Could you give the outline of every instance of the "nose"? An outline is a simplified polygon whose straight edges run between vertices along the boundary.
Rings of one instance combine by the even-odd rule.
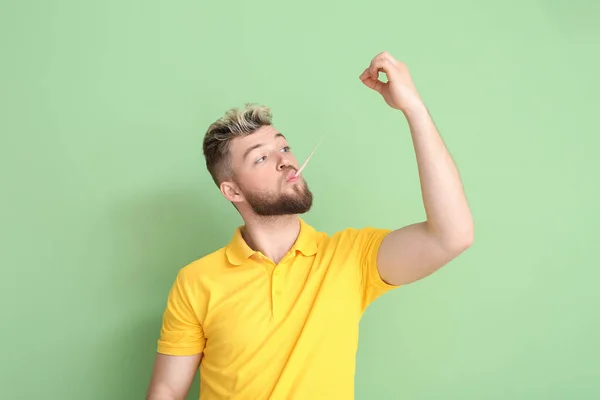
[[[291,158],[288,154],[289,153],[281,153],[281,155],[278,161],[277,168],[278,171],[281,171],[293,165]]]

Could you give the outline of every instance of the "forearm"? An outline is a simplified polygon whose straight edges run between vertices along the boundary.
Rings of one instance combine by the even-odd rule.
[[[427,218],[427,228],[438,237],[443,245],[452,249],[468,246],[472,240],[473,232],[473,224],[471,214],[457,168],[428,111],[422,102],[418,101],[404,111],[410,130],[414,147],[419,175],[422,196]]]
[[[146,400],[181,400],[185,399],[185,395],[178,395],[174,393],[167,387],[163,386],[164,387],[151,387],[148,391],[146,395]]]
[[[156,356],[150,381],[146,395],[146,400],[183,400],[186,398],[195,374],[203,357],[202,353],[189,356],[174,356],[157,353]]]

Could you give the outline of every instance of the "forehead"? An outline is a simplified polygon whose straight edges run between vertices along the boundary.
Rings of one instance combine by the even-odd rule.
[[[245,155],[255,149],[259,149],[263,146],[273,145],[275,143],[279,141],[285,141],[285,137],[275,128],[272,126],[263,126],[253,133],[242,137],[237,137],[233,139],[230,145],[230,152],[233,160],[241,161]]]

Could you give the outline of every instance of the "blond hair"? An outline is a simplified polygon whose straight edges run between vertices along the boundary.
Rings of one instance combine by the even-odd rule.
[[[217,186],[225,179],[229,179],[232,175],[230,154],[229,151],[229,143],[233,138],[246,136],[254,132],[262,126],[268,126],[272,124],[272,115],[269,107],[254,104],[250,103],[246,103],[242,109],[237,108],[233,108],[229,110],[220,118],[209,126],[204,138],[203,145],[203,151],[207,168]]]

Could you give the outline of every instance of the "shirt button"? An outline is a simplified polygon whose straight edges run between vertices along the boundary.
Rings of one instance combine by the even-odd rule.
[[[274,274],[275,276],[279,276],[280,275],[280,271],[279,270],[275,270]]]
[[[282,292],[281,290],[276,290],[275,294],[278,296],[281,296]]]

